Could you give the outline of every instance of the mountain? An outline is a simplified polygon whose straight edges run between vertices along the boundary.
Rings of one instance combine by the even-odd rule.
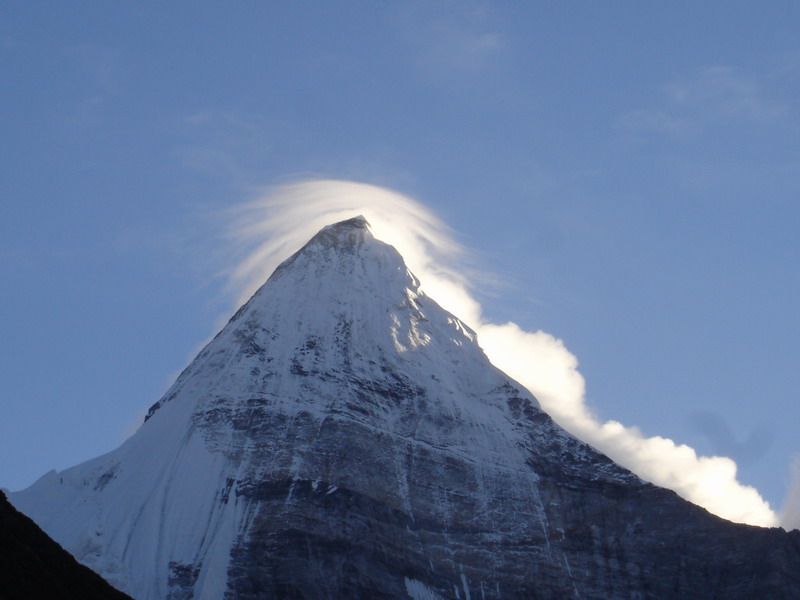
[[[98,575],[79,563],[67,552],[51,539],[31,520],[13,508],[4,494],[0,491],[0,600],[29,600],[33,599],[64,600],[131,600],[128,596],[113,588]]]
[[[360,217],[326,227],[280,267],[180,375],[170,390],[151,408],[143,426],[117,450],[60,473],[52,472],[11,499],[80,560],[139,600],[303,598],[434,599],[800,598],[800,533],[732,524],[640,479],[559,428],[527,392],[488,362],[471,330],[426,296],[396,250],[373,237],[365,220]]]

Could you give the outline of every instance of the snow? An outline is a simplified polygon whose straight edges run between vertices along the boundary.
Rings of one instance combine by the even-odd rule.
[[[441,596],[436,593],[422,582],[406,577],[404,579],[405,588],[411,600],[443,600]]]
[[[461,573],[460,577],[461,579],[462,585],[465,595],[466,600],[471,600],[471,594],[469,588],[467,579],[464,573]]]
[[[474,332],[425,296],[395,249],[373,238],[362,218],[327,227],[284,264],[192,362],[150,412],[145,424],[117,450],[59,473],[50,472],[26,490],[11,495],[10,500],[81,561],[139,600],[163,600],[179,585],[192,590],[196,598],[222,598],[227,588],[231,551],[247,537],[256,507],[237,491],[242,482],[286,478],[313,482],[314,491],[325,481],[327,496],[346,486],[334,473],[319,472],[299,441],[295,446],[258,426],[263,417],[306,423],[320,434],[329,419],[350,420],[361,429],[395,441],[398,447],[417,447],[433,454],[447,454],[494,476],[492,486],[514,486],[523,478],[536,496],[536,479],[527,466],[527,434],[516,427],[506,405],[509,379],[490,365],[477,345]],[[375,397],[395,395],[414,410],[377,409],[367,418],[348,409],[341,393],[356,386],[373,386]],[[419,581],[405,578],[405,588],[412,599],[431,600],[440,597]],[[404,465],[395,464],[399,493],[409,496]],[[460,427],[443,430],[438,424],[456,419]],[[460,577],[466,599],[471,597],[466,575]],[[405,498],[404,504],[413,515],[413,500]],[[530,396],[520,393],[524,402],[536,404]],[[548,528],[541,508],[542,528]]]

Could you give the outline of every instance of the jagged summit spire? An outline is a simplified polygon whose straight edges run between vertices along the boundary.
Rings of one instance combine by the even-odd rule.
[[[208,393],[235,385],[246,389],[264,391],[274,387],[275,380],[264,380],[265,361],[271,374],[276,363],[291,362],[289,369],[292,373],[304,371],[305,358],[287,357],[287,351],[311,342],[316,347],[315,356],[325,354],[329,365],[354,364],[344,347],[328,348],[316,340],[342,339],[343,331],[348,336],[347,350],[362,343],[383,356],[390,356],[399,347],[417,347],[425,337],[435,347],[470,342],[472,353],[484,360],[483,352],[474,343],[474,333],[452,316],[444,315],[441,333],[421,332],[430,327],[417,324],[426,321],[416,304],[418,297],[426,304],[427,312],[445,315],[444,311],[422,293],[417,279],[410,273],[398,251],[392,246],[374,237],[365,218],[358,216],[325,226],[300,249],[278,266],[269,278],[233,316],[226,326],[183,372],[167,393],[149,409],[145,421],[149,422],[155,413],[176,399],[196,397],[181,391],[189,384]],[[233,369],[234,364],[247,363],[257,360],[255,365]]]
[[[334,223],[323,228],[323,230],[341,230],[353,228],[358,228],[363,229],[369,227],[369,223],[363,215],[359,215],[354,217]]]
[[[375,239],[370,229],[369,223],[364,216],[359,215],[354,217],[328,225],[321,229],[303,248],[304,249],[311,245],[318,243],[328,246],[356,246],[362,244],[366,241]]]

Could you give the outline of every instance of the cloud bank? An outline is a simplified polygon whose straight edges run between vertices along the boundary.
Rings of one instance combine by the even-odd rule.
[[[645,437],[638,429],[613,421],[600,422],[585,405],[585,381],[578,369],[578,360],[559,339],[543,331],[526,332],[514,323],[494,324],[484,319],[480,304],[471,296],[469,282],[457,267],[464,254],[445,224],[422,204],[397,192],[367,184],[333,180],[315,180],[272,188],[256,200],[237,208],[231,235],[241,254],[238,265],[231,274],[231,288],[239,293],[239,303],[245,302],[277,266],[325,225],[361,214],[370,222],[375,237],[397,248],[427,294],[474,329],[490,361],[531,391],[554,420],[578,438],[583,439],[646,480],[671,489],[688,500],[724,518],[753,525],[776,526],[781,520],[755,489],[737,482],[735,461],[722,456],[698,456],[693,448],[662,437]]]

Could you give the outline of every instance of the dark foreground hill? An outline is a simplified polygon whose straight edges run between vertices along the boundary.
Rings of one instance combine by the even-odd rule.
[[[130,600],[129,596],[113,588],[97,574],[79,563],[67,552],[51,539],[30,519],[18,511],[9,503],[4,494],[0,491],[0,600]]]

